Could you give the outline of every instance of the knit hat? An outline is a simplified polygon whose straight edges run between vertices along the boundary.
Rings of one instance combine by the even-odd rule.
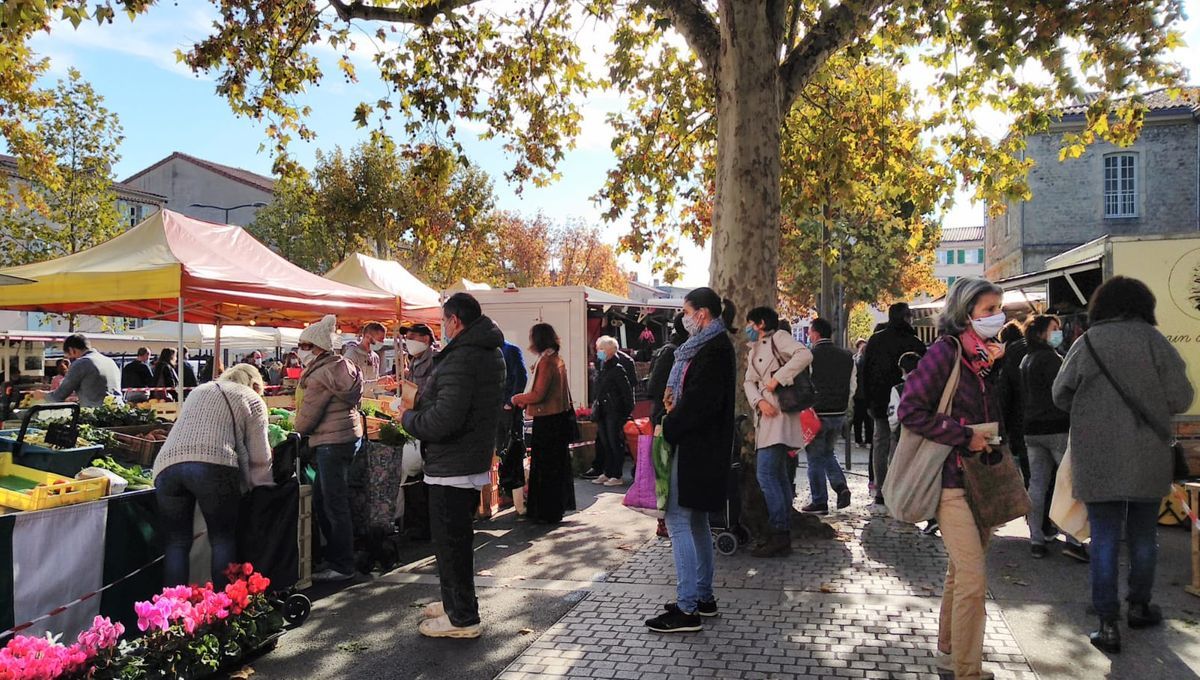
[[[325,350],[332,350],[333,346],[333,339],[337,326],[337,320],[335,315],[325,315],[321,321],[312,324],[303,330],[299,338],[300,343],[310,343]]]

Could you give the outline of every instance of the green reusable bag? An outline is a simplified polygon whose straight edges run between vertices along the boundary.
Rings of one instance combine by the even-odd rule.
[[[661,433],[661,427],[658,427],[654,437],[652,453],[655,476],[655,486],[658,510],[665,512],[667,506],[670,482],[672,455],[673,457],[673,447],[665,441]]]

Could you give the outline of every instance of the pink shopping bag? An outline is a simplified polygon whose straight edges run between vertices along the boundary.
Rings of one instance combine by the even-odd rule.
[[[623,504],[634,510],[660,519],[664,515],[658,508],[655,471],[652,455],[654,436],[646,434],[638,435],[637,462],[634,480],[624,497]]]

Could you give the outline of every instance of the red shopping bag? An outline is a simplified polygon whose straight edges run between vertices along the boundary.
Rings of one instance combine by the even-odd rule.
[[[631,509],[660,519],[664,514],[658,509],[658,501],[656,489],[656,476],[652,453],[653,449],[654,437],[648,434],[638,436],[636,465],[634,480],[624,497],[623,504]]]
[[[805,445],[807,446],[814,440],[821,430],[821,423],[818,415],[812,407],[800,412],[799,417],[801,422]]]

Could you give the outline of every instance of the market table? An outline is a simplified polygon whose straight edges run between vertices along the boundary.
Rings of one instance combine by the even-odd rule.
[[[0,515],[0,569],[9,564],[7,573],[0,575],[0,632],[36,620],[34,624],[20,632],[27,635],[61,633],[70,640],[99,614],[124,623],[127,629],[136,630],[137,619],[132,606],[135,601],[145,600],[162,589],[161,545],[153,526],[157,505],[153,489],[104,497],[100,500],[38,511],[16,512]],[[46,619],[41,617],[66,605],[71,605]],[[114,584],[98,593],[105,584]]]

